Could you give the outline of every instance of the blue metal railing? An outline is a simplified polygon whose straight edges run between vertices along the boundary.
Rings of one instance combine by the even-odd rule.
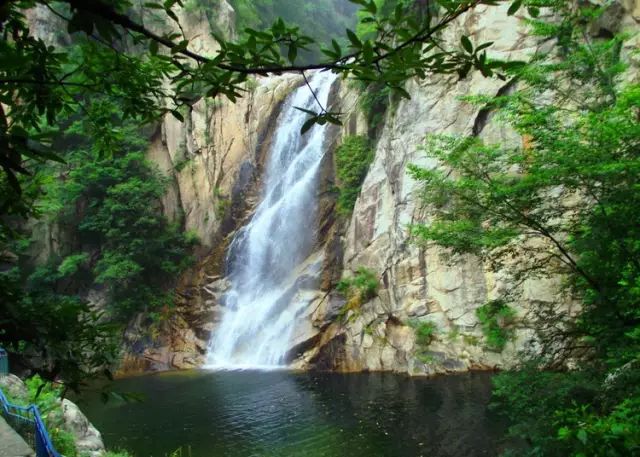
[[[1,413],[13,427],[17,431],[21,434],[29,444],[35,447],[36,457],[62,457],[55,449],[36,405],[31,405],[27,407],[16,405],[8,401],[8,400],[1,388],[0,391],[0,399]]]
[[[0,346],[0,377],[2,377],[8,375],[9,371],[8,355],[6,351],[2,348]]]

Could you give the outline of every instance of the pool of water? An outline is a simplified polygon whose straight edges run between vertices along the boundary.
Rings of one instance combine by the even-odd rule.
[[[490,374],[476,373],[427,379],[380,373],[350,374],[301,373],[282,371],[189,371],[159,374],[118,380],[112,388],[117,391],[143,394],[144,401],[130,403],[111,401],[102,404],[96,392],[86,394],[80,402],[88,417],[102,433],[107,447],[127,449],[137,457],[162,457],[179,448],[192,457],[303,456],[357,457],[390,456],[469,457],[497,455],[505,425],[486,409],[490,396]]]

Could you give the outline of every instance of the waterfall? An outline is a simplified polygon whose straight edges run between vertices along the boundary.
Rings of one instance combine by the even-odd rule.
[[[308,115],[294,107],[318,111],[318,100],[326,108],[329,98],[329,91],[336,76],[327,72],[314,75],[309,83],[315,95],[303,85],[288,96],[277,121],[277,126],[267,160],[261,201],[249,223],[238,232],[231,244],[227,256],[227,269],[230,288],[223,298],[224,310],[220,324],[215,331],[209,344],[207,366],[224,368],[243,367],[270,367],[283,365],[297,317],[304,311],[305,301],[296,299],[291,290],[296,278],[296,272],[311,253],[316,234],[316,199],[319,171],[323,156],[328,127],[317,124],[303,136],[300,131]]]

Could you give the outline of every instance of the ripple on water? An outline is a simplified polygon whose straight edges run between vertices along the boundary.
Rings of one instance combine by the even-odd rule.
[[[385,374],[354,374],[350,375],[264,371],[235,370],[231,371],[200,371],[146,376],[119,380],[114,384],[117,391],[142,393],[146,399],[140,403],[99,403],[97,394],[86,394],[84,407],[89,417],[101,431],[108,447],[126,448],[139,457],[161,457],[180,447],[190,447],[192,457],[301,456],[355,457],[390,456],[468,457],[496,455],[504,426],[486,407],[490,396],[490,374],[470,374],[428,379]]]

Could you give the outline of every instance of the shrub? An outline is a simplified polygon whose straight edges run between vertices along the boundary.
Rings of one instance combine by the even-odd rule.
[[[409,326],[413,328],[415,333],[416,339],[416,344],[420,347],[424,348],[430,345],[434,338],[437,331],[437,327],[434,322],[426,321],[421,321],[414,319],[408,322]]]
[[[347,136],[341,145],[336,149],[336,173],[339,180],[338,193],[338,211],[344,214],[350,214],[354,207],[363,182],[374,156],[366,138],[359,136]]]
[[[174,170],[178,173],[180,173],[187,165],[191,163],[192,160],[191,157],[183,157],[183,158],[177,161],[174,166]]]
[[[346,297],[347,301],[341,310],[338,317],[343,318],[346,316],[349,310],[356,310],[364,303],[373,298],[377,295],[379,284],[376,273],[364,267],[359,267],[356,271],[356,275],[352,277],[344,278],[338,282],[336,289]]]
[[[364,302],[376,296],[378,290],[379,284],[377,276],[373,271],[361,266],[356,271],[356,276],[341,279],[336,288],[348,298],[351,298],[357,296]]]
[[[78,143],[71,145],[66,157],[65,179],[52,183],[48,198],[59,203],[50,206],[61,210],[53,214],[59,222],[70,227],[70,235],[79,240],[82,250],[64,259],[57,269],[59,286],[67,285],[69,279],[73,279],[74,290],[68,289],[72,293],[98,285],[105,285],[109,293],[110,311],[127,316],[142,310],[171,305],[172,301],[167,290],[181,271],[191,264],[190,250],[195,240],[185,235],[177,224],[170,222],[162,213],[162,199],[169,181],[144,155],[147,142],[137,129],[124,121],[118,107],[105,101],[97,101],[89,108],[111,119],[119,119],[123,126],[115,131],[95,133],[86,120],[79,120],[72,126],[78,133]],[[176,170],[183,168],[189,161],[185,159],[175,165]]]
[[[476,310],[476,314],[481,324],[484,335],[486,339],[486,345],[488,349],[498,352],[501,352],[506,344],[513,336],[513,329],[509,327],[515,316],[514,310],[501,300],[493,300],[480,307]]]
[[[37,406],[41,414],[47,428],[49,434],[56,450],[66,457],[74,457],[78,456],[74,435],[63,427],[62,411],[60,398],[63,389],[49,382],[45,382],[40,376],[36,375],[26,380],[25,384],[29,393],[29,401]]]
[[[369,137],[373,139],[377,138],[379,133],[378,128],[382,125],[386,113],[390,106],[390,101],[393,93],[389,87],[378,83],[373,83],[361,89],[361,94],[359,100],[359,106],[367,120],[368,130]]]

